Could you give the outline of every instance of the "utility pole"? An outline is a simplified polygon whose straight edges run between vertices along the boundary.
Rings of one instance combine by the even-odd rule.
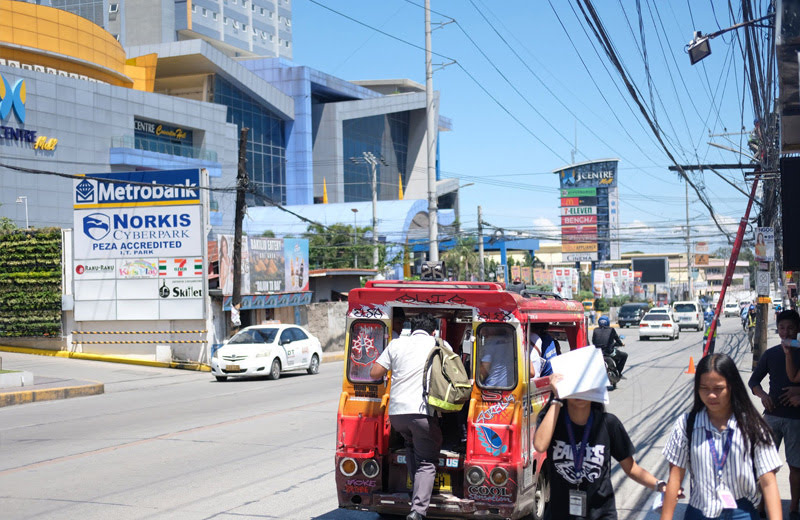
[[[435,141],[436,143],[434,112],[433,87],[430,11],[430,0],[425,0],[425,45],[426,67],[426,100],[427,138],[427,166],[428,188],[429,236],[430,249],[429,260],[435,262],[439,261],[438,234],[438,207],[435,170]]]
[[[484,251],[483,236],[483,230],[482,213],[481,206],[478,206],[477,210],[478,220],[478,240],[479,262],[479,281],[485,281]]]
[[[357,218],[358,208],[350,208],[354,215],[353,238],[354,262],[354,268],[358,269],[358,253],[356,244],[357,238]]]
[[[377,181],[376,177],[377,163],[377,158],[370,152],[365,152],[364,154],[365,160],[371,165],[372,201],[372,232],[373,254],[373,268],[377,270],[379,259],[377,221]]]
[[[692,271],[691,248],[691,243],[689,221],[689,215],[688,180],[684,179],[685,189],[685,200],[686,222],[687,259],[687,276],[688,300],[694,300],[693,289]]]
[[[249,182],[246,166],[247,139],[249,128],[243,127],[240,131],[236,197],[234,231],[233,260],[233,280],[231,306],[231,323],[238,328],[241,324],[239,312],[241,304],[241,258],[242,236],[242,226],[246,205],[245,195]]]

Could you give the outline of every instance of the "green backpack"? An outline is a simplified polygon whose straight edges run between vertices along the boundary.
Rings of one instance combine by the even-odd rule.
[[[429,353],[423,374],[423,399],[430,409],[444,413],[448,413],[460,411],[465,403],[469,401],[472,390],[472,383],[459,355],[455,353],[444,345],[441,338],[437,338],[437,343]],[[430,386],[427,375],[430,369]]]

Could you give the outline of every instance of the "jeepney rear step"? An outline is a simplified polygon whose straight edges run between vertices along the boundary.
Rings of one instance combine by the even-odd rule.
[[[434,493],[431,498],[430,505],[428,511],[428,517],[446,517],[453,514],[472,514],[476,512],[475,504],[473,500],[460,498],[448,493]],[[408,493],[374,493],[372,497],[373,507],[379,511],[385,508],[385,512],[402,511],[409,512],[411,504],[410,498]]]

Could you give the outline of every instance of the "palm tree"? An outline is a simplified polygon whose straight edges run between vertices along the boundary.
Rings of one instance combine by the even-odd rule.
[[[451,266],[454,272],[454,275],[457,280],[468,280],[473,271],[477,269],[478,259],[478,255],[475,249],[478,241],[473,237],[466,238],[458,238],[453,248],[446,251],[441,255],[447,266]]]

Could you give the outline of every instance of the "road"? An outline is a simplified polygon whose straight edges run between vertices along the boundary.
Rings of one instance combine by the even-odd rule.
[[[107,390],[103,395],[0,408],[0,516],[4,519],[150,519],[154,518],[215,519],[253,518],[374,520],[375,514],[337,510],[333,463],[337,405],[341,388],[342,362],[323,364],[318,375],[284,375],[277,381],[257,380],[217,382],[207,373],[3,353],[3,368],[29,370],[40,376],[64,376],[104,382]],[[612,394],[608,409],[620,417],[632,437],[639,463],[663,479],[668,473],[660,452],[676,417],[690,406],[692,376],[685,373],[691,356],[699,360],[702,333],[685,331],[677,341],[638,341],[635,329],[622,330],[630,356],[626,378]],[[621,519],[653,517],[645,514],[653,495],[629,480],[617,469],[613,475]],[[741,366],[749,368],[751,359],[735,318],[723,320],[716,350],[731,353]],[[787,480],[785,468],[779,475],[779,481]],[[782,483],[783,498],[789,485]]]

